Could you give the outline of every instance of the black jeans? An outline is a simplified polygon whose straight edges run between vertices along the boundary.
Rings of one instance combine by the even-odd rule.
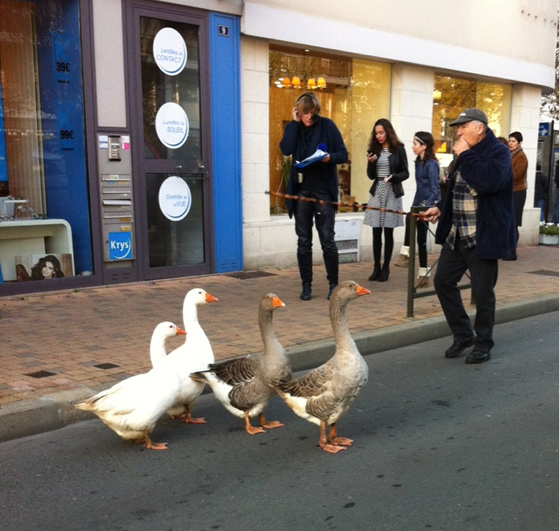
[[[314,220],[321,244],[328,283],[338,284],[338,251],[335,239],[335,207],[330,204],[320,204],[315,202],[297,201],[294,213],[295,217],[295,229],[298,239],[297,257],[302,283],[312,283],[313,274],[312,267],[312,229]],[[328,197],[317,197],[313,194],[315,198],[330,201]],[[304,192],[298,195],[305,196]]]
[[[451,249],[446,245],[442,248],[436,273],[434,279],[434,286],[446,319],[456,339],[465,339],[474,336],[469,317],[464,307],[460,291],[457,286],[464,273],[469,269],[471,279],[472,293],[476,307],[476,312],[474,324],[475,336],[475,346],[488,352],[494,345],[492,335],[494,324],[496,299],[494,290],[498,275],[498,260],[485,260],[478,258],[476,249],[466,249],[459,241],[455,249]]]

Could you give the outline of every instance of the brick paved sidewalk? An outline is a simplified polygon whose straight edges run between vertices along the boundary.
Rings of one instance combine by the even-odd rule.
[[[300,283],[297,269],[272,270],[194,277],[0,298],[0,405],[36,398],[58,391],[111,383],[149,369],[149,342],[153,328],[162,320],[171,320],[182,326],[182,302],[187,290],[199,286],[218,298],[219,302],[200,307],[199,319],[211,342],[217,360],[260,352],[262,347],[257,318],[257,308],[261,295],[274,291],[287,305],[274,313],[274,327],[279,340],[286,348],[333,337],[328,315],[327,284],[323,267],[315,267],[312,301],[299,301]],[[414,300],[414,318],[407,319],[407,270],[392,266],[389,281],[385,283],[369,282],[371,263],[340,265],[340,280],[351,279],[372,290],[372,294],[349,304],[347,314],[350,330],[355,333],[441,316],[440,306],[435,295]],[[498,305],[559,294],[559,246],[520,247],[516,262],[501,262],[497,292]],[[169,350],[179,345],[184,339],[169,341]],[[469,303],[470,294],[467,290],[462,293],[465,301]]]

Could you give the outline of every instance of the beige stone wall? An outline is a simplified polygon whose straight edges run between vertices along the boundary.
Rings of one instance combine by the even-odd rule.
[[[473,49],[481,52],[509,57],[514,59],[553,65],[556,34],[557,10],[557,0],[447,0],[442,3],[423,2],[415,0],[400,0],[396,2],[387,2],[383,0],[352,0],[344,4],[334,0],[323,0],[319,3],[314,0],[247,0],[246,5],[257,5],[287,11],[389,33]],[[375,47],[380,43],[370,42],[373,56]]]

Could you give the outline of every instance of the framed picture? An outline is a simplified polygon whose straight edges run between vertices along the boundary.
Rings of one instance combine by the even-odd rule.
[[[33,280],[47,280],[72,276],[72,254],[51,253],[53,254],[45,253],[47,254],[41,254],[23,255],[15,257],[16,278],[17,282]]]

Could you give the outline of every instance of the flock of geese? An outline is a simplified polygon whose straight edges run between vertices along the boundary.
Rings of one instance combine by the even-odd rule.
[[[353,281],[345,281],[340,283],[332,294],[329,309],[335,340],[335,354],[326,363],[296,378],[292,376],[290,361],[275,334],[272,324],[273,311],[285,305],[276,294],[270,293],[262,297],[259,305],[258,318],[264,348],[262,354],[229,360],[216,364],[211,344],[198,320],[198,306],[219,300],[198,287],[186,293],[183,305],[184,330],[170,322],[162,322],[155,327],[150,344],[150,356],[153,368],[149,372],[130,377],[76,405],[78,409],[91,411],[122,438],[143,443],[145,448],[159,450],[167,449],[167,443],[156,443],[151,440],[151,434],[159,418],[166,413],[172,418],[181,419],[186,423],[206,423],[205,419],[191,417],[191,409],[206,384],[210,386],[216,398],[230,413],[244,420],[246,432],[252,435],[283,426],[280,422],[266,420],[264,410],[270,398],[277,393],[296,415],[320,426],[319,446],[328,453],[336,453],[351,445],[353,440],[337,436],[336,423],[347,411],[367,381],[368,368],[349,331],[345,313],[348,302],[371,292]],[[180,334],[186,334],[186,340],[184,344],[167,354],[165,344],[167,339]],[[258,417],[259,427],[252,426],[250,419]]]

